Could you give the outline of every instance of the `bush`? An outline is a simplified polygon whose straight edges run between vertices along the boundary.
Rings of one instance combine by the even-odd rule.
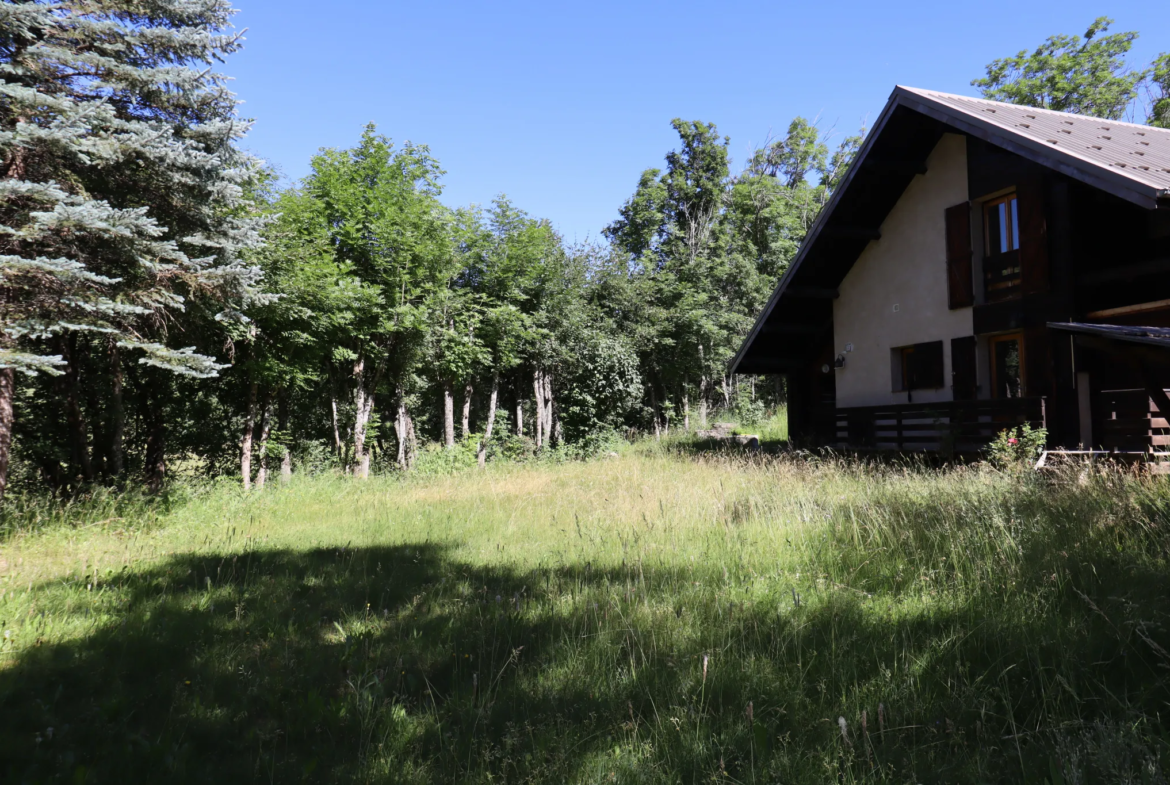
[[[990,463],[998,469],[1006,471],[1016,471],[1030,468],[1038,459],[1046,447],[1047,439],[1047,431],[1043,428],[1033,429],[1028,423],[1017,427],[1003,430],[989,446],[988,455]]]

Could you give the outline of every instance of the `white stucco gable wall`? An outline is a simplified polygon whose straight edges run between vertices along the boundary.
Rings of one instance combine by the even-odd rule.
[[[836,399],[838,408],[907,403],[907,392],[893,392],[890,349],[923,342],[943,340],[945,388],[913,391],[914,403],[952,400],[950,338],[973,335],[972,308],[948,309],[945,224],[945,210],[968,199],[966,140],[962,135],[945,134],[928,157],[926,174],[916,176],[881,226],[881,240],[871,241],[840,285],[838,298],[833,302],[835,351],[842,352],[848,343],[853,345],[844,367],[836,370]]]

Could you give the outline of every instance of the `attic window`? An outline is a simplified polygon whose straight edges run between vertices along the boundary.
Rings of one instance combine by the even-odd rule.
[[[984,204],[985,249],[988,255],[1005,253],[1019,249],[1018,220],[1018,210],[1016,193],[991,200]]]

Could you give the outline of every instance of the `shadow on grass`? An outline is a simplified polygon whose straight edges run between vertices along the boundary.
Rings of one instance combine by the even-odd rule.
[[[771,439],[763,438],[759,440],[759,447],[749,447],[727,439],[689,437],[669,440],[662,448],[672,454],[684,457],[707,456],[715,456],[750,457],[762,455],[777,455],[793,451],[787,439]]]
[[[460,563],[439,546],[425,543],[383,548],[248,552],[226,557],[180,556],[152,569],[112,576],[89,591],[87,580],[43,585],[31,611],[91,625],[75,642],[30,647],[0,677],[0,773],[4,782],[583,781],[587,782],[958,781],[1045,781],[1054,768],[1082,765],[1068,757],[1086,739],[1157,776],[1164,727],[1155,719],[1166,707],[1170,639],[1155,622],[1170,613],[1170,579],[1120,562],[1103,566],[1095,586],[1052,588],[1047,598],[947,601],[896,615],[859,592],[792,585],[777,577],[774,591],[744,595],[757,578],[713,568],[553,568],[523,572]]]

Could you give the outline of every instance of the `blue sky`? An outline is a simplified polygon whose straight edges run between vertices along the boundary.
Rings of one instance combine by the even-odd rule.
[[[782,136],[793,116],[819,117],[820,126],[846,136],[877,116],[895,83],[975,95],[970,83],[990,60],[1032,48],[1054,33],[1081,34],[1097,15],[1114,17],[1114,29],[1142,32],[1130,59],[1139,67],[1170,47],[1170,2],[1138,2],[877,3],[812,1],[803,3],[679,2],[379,2],[372,0],[238,0],[237,27],[248,27],[246,48],[224,67],[255,126],[245,145],[295,179],[307,173],[310,157],[321,147],[351,147],[368,121],[394,139],[427,144],[446,170],[444,200],[453,206],[488,202],[500,192],[534,216],[549,218],[569,241],[594,237],[613,218],[645,167],[658,166],[677,140],[669,124],[674,117],[712,122],[728,137],[736,166],[771,134]]]

